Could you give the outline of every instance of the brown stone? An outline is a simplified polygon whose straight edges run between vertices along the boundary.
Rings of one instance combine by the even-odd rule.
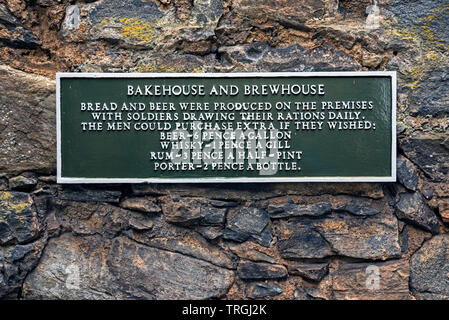
[[[154,200],[146,198],[128,198],[122,201],[121,201],[119,205],[125,209],[134,210],[147,213],[157,213],[161,211],[160,207],[156,204],[155,204]]]
[[[340,255],[357,258],[381,260],[400,256],[400,250],[398,234],[398,225],[397,220],[391,211],[377,214],[373,216],[363,217],[354,216],[346,213],[334,213],[323,219],[306,219],[290,221],[286,222],[282,221],[278,223],[277,233],[279,238],[278,245],[281,256],[287,259],[322,258],[338,254]]]
[[[201,235],[194,231],[183,227],[179,227],[165,222],[159,218],[153,219],[153,228],[147,232],[127,232],[129,237],[138,242],[153,247],[169,251],[176,252],[223,267],[235,270],[237,263],[233,254],[223,250],[216,244],[211,243],[204,239]]]
[[[275,263],[276,259],[273,257],[274,253],[269,249],[257,244],[250,242],[245,242],[241,244],[231,243],[229,245],[229,250],[238,256],[238,257],[256,262],[260,262]]]
[[[409,257],[421,247],[424,242],[432,237],[431,233],[417,228],[410,225],[406,225],[402,231],[402,235],[401,237],[402,241],[401,245],[403,253],[406,257]]]
[[[201,184],[197,185],[175,184],[136,184],[132,185],[132,190],[135,195],[149,195],[156,196],[169,194],[173,196],[190,197],[206,196],[211,199],[238,201],[255,200],[260,200],[287,195],[302,195],[306,196],[331,194],[332,195],[339,195],[344,194],[379,199],[384,197],[383,189],[381,184],[373,183],[293,183],[271,184],[255,185],[249,184],[245,185],[239,184]]]
[[[168,222],[185,226],[221,226],[223,227],[227,210],[226,208],[218,208],[211,205],[207,199],[201,198],[173,198],[168,196],[161,199],[161,204],[165,218]]]
[[[104,239],[97,235],[77,238],[70,234],[64,234],[59,238],[55,238],[50,241],[37,268],[28,276],[23,287],[23,294],[26,299],[37,299],[41,298],[54,299],[203,299],[219,297],[225,293],[233,282],[233,272],[213,265],[209,263],[180,254],[145,246],[122,237],[111,240]]]
[[[236,9],[237,14],[241,15],[254,20],[255,21],[263,21],[267,19],[285,24],[288,24],[296,26],[305,26],[309,20],[311,20],[323,17],[325,13],[325,1],[319,0],[308,1],[306,0],[271,0],[267,1],[259,0],[238,0],[233,5]],[[297,10],[297,8],[301,8],[301,10]]]
[[[449,224],[449,199],[442,199],[438,201],[439,212],[440,214],[444,223]]]
[[[29,74],[4,66],[0,66],[0,76],[1,80],[0,88],[0,173],[18,173],[29,170],[52,173],[56,167],[56,155],[55,82],[47,78]]]
[[[381,263],[357,263],[341,264],[338,268],[332,275],[332,287],[335,299],[344,300],[396,300],[411,299],[408,286],[410,270],[409,269],[409,264],[407,260],[397,260]]]

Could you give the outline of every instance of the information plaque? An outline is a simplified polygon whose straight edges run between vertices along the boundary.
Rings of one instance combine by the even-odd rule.
[[[57,179],[59,183],[222,182],[365,182],[396,181],[396,72],[330,72],[290,73],[223,73],[201,74],[167,73],[57,73]]]

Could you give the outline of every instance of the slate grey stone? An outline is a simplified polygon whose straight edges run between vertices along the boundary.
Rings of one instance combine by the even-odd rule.
[[[423,246],[413,255],[410,261],[410,285],[412,290],[418,292],[418,297],[425,299],[439,299],[444,298],[445,300],[449,299],[449,282],[448,278],[449,270],[449,239],[448,235],[438,235],[425,242]]]
[[[282,218],[302,216],[316,216],[314,217],[322,216],[331,212],[332,208],[330,204],[326,203],[317,203],[313,204],[305,205],[296,204],[292,202],[288,202],[271,204],[267,207],[267,211],[271,218]]]
[[[340,213],[334,213],[323,219],[305,219],[286,222],[280,221],[276,229],[279,238],[278,245],[279,250],[282,256],[289,259],[318,258],[322,258],[336,254],[349,257],[378,260],[383,260],[400,256],[400,250],[397,220],[391,212],[385,212],[371,216],[361,217]]]
[[[413,135],[399,140],[399,144],[408,159],[409,159],[415,164],[434,182],[441,182],[448,181],[449,168],[447,164],[449,163],[449,148],[445,147],[445,141],[448,135],[429,133],[423,134],[419,134]]]
[[[258,282],[254,283],[251,283],[247,286],[246,291],[246,296],[253,299],[260,298],[275,296],[280,294],[283,292],[281,288],[277,286],[269,284],[262,282]]]
[[[242,279],[246,280],[257,279],[281,279],[286,278],[288,274],[287,270],[284,266],[260,262],[242,261],[238,264],[237,272],[238,276]]]
[[[244,208],[237,211],[234,217],[229,221],[227,223],[226,227],[223,232],[223,238],[239,242],[243,242],[249,239],[253,236],[260,235],[270,221],[269,217],[267,213],[263,210],[258,208],[252,207]]]
[[[65,187],[61,189],[58,193],[58,198],[62,200],[72,201],[97,202],[102,202],[119,203],[120,197],[122,193],[121,191],[89,189],[83,187],[77,186],[72,187]]]
[[[164,216],[167,221],[171,223],[187,227],[206,226],[219,226],[223,227],[224,225],[227,208],[225,207],[214,207],[210,205],[208,200],[203,198],[194,198],[166,197],[162,199],[161,204]]]
[[[145,246],[123,237],[107,240],[97,235],[82,237],[75,237],[70,234],[65,234],[60,237],[51,239],[45,251],[39,264],[26,279],[23,288],[23,296],[27,299],[38,299],[42,298],[53,299],[207,299],[219,297],[225,293],[233,283],[234,277],[233,272],[185,255]]]
[[[407,26],[417,26],[426,24],[426,17],[433,13],[436,15],[441,14],[440,18],[437,16],[428,23],[429,29],[437,36],[439,40],[443,41],[445,45],[449,44],[449,36],[447,33],[447,29],[449,22],[444,17],[448,15],[444,11],[444,7],[447,3],[443,0],[410,0],[406,1],[396,0],[392,0],[387,7],[388,11],[394,14],[400,25]],[[413,10],[409,9],[413,8]]]
[[[296,264],[288,265],[288,273],[292,275],[298,275],[308,280],[318,282],[322,280],[329,272],[329,263],[317,263],[315,264]]]
[[[359,216],[371,216],[379,213],[381,212],[377,209],[372,207],[357,203],[356,201],[352,201],[338,207],[335,211],[340,212],[347,212],[354,215]]]
[[[397,159],[397,178],[400,183],[409,190],[416,191],[418,184],[418,174],[416,169],[410,161],[406,158],[400,155]]]
[[[409,222],[435,234],[439,232],[439,221],[436,215],[429,207],[426,203],[422,196],[418,191],[414,193],[403,193],[399,195],[399,199],[396,205],[397,211],[397,215],[399,218]]]
[[[15,243],[23,243],[31,241],[37,237],[39,230],[39,225],[36,211],[33,206],[33,201],[29,194],[20,192],[0,192],[0,245]]]
[[[209,201],[212,206],[219,208],[235,207],[239,205],[239,202],[229,201],[211,200]]]
[[[288,259],[315,258],[323,258],[335,254],[325,239],[311,224],[303,224],[297,221],[288,223],[282,225],[280,239],[278,242],[278,248],[282,257]],[[289,235],[283,236],[285,232],[282,230],[287,230],[288,234]]]

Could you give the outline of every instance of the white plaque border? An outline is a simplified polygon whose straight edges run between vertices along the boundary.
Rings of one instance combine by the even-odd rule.
[[[56,73],[56,107],[57,149],[57,183],[71,184],[90,183],[96,184],[109,183],[266,183],[289,182],[396,182],[396,114],[397,92],[397,80],[396,71],[359,71],[355,72],[345,71],[338,71],[336,72],[273,72],[227,73],[69,73]],[[305,177],[268,177],[264,176],[258,177],[244,178],[228,177],[180,178],[100,178],[66,177],[62,177],[61,138],[61,126],[60,79],[65,78],[231,78],[233,77],[250,77],[254,78],[289,77],[391,77],[392,93],[392,122],[391,161],[391,174],[388,176],[372,176],[350,177],[341,176]]]

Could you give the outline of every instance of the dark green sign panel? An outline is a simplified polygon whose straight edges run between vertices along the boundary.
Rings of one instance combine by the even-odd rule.
[[[216,182],[300,182],[395,181],[395,133],[396,77],[394,72],[320,72],[316,73],[245,73],[213,74],[133,74],[57,73],[57,99],[58,183]]]

